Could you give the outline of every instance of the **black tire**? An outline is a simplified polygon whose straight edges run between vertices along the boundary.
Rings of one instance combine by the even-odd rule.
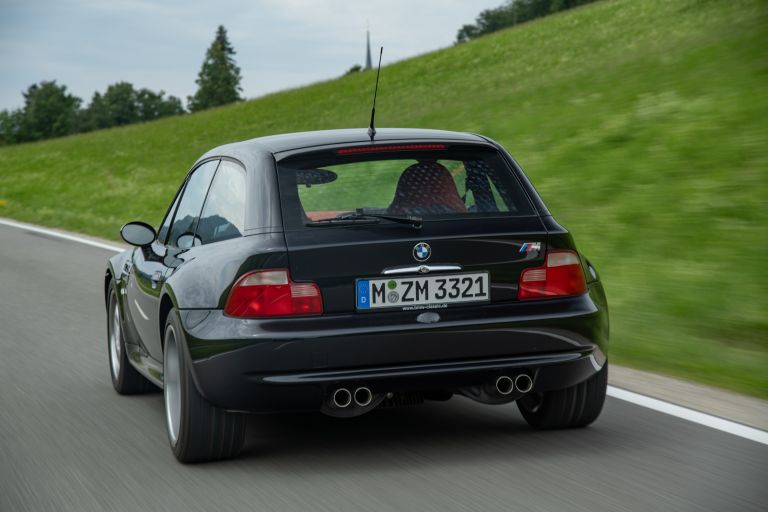
[[[122,318],[120,314],[120,308],[115,289],[114,282],[110,282],[108,289],[107,328],[107,342],[108,356],[111,380],[114,388],[118,393],[124,395],[139,394],[154,388],[151,382],[138,372],[128,360],[126,347],[123,332]]]
[[[173,309],[169,314],[164,333],[164,404],[167,430],[170,444],[175,457],[182,463],[201,462],[232,458],[238,455],[244,445],[246,426],[246,417],[242,414],[227,412],[209,403],[199,392],[193,380],[189,367],[186,344],[177,311]],[[175,433],[170,411],[173,407],[169,403],[177,403],[168,397],[173,394],[174,357],[177,365],[177,388],[179,404]]]
[[[518,407],[524,418],[533,428],[543,429],[581,428],[588,425],[597,419],[601,412],[606,396],[608,376],[608,363],[606,362],[602,369],[585,381],[568,388],[540,393],[533,393],[518,400]]]

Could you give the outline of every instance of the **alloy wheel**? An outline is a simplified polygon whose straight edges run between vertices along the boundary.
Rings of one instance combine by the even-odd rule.
[[[167,327],[165,340],[164,363],[164,373],[163,377],[164,389],[164,398],[167,428],[172,445],[175,445],[178,440],[180,425],[181,407],[180,370],[179,351],[174,330],[172,326]]]

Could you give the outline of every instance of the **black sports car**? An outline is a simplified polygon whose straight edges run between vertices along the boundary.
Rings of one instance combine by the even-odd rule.
[[[516,403],[525,419],[536,428],[581,427],[594,421],[602,410],[607,382],[608,313],[604,291],[594,267],[576,249],[570,233],[555,221],[518,165],[500,145],[481,135],[432,130],[380,129],[373,141],[364,130],[336,130],[272,136],[221,146],[203,155],[190,170],[157,231],[142,222],[127,223],[120,232],[125,241],[137,247],[110,258],[103,283],[108,315],[109,358],[113,385],[120,394],[138,393],[154,385],[163,388],[168,435],[174,455],[184,463],[235,456],[244,444],[245,413],[313,410],[340,417],[358,416],[377,408],[417,404],[427,400],[447,400],[457,393],[486,404]]]

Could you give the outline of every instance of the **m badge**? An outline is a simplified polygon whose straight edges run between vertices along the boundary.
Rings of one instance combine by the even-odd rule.
[[[541,243],[539,242],[527,242],[522,244],[519,250],[520,253],[528,253],[532,251],[537,251],[537,252],[541,250]]]

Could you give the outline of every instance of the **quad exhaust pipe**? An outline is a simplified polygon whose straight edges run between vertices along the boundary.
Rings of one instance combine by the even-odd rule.
[[[498,393],[503,396],[506,396],[510,394],[514,391],[515,387],[513,379],[508,376],[504,375],[497,378],[495,382],[495,388]]]
[[[346,388],[342,387],[334,391],[332,395],[332,404],[338,408],[343,409],[351,405],[352,401],[352,393]]]
[[[361,407],[365,407],[371,404],[373,399],[373,395],[371,391],[368,387],[363,386],[357,388],[354,393],[354,401],[357,406]]]
[[[534,384],[534,378],[529,372],[536,371],[528,369],[523,368],[519,369],[510,369],[510,374],[504,374],[486,375],[485,380],[478,383],[463,386],[455,389],[454,391],[480,403],[496,405],[497,404],[505,404],[519,399],[533,390]]]
[[[522,373],[515,378],[514,385],[517,390],[522,393],[526,393],[530,392],[533,386],[533,382],[530,376],[526,374]]]
[[[345,409],[353,405],[353,403],[358,407],[368,407],[372,402],[374,397],[369,387],[361,386],[353,390],[343,387],[338,388],[332,393],[331,402],[334,407],[340,409]]]
[[[533,389],[533,379],[528,373],[521,373],[510,375],[501,375],[481,386],[461,388],[459,392],[479,402],[495,404],[506,403],[520,397]],[[347,417],[357,416],[366,412],[378,405],[386,396],[381,393],[376,396],[368,386],[358,386],[353,388],[341,387],[334,389],[330,396],[330,400],[326,399],[323,412],[332,416]]]
[[[514,377],[515,378],[505,375],[499,376],[494,383],[495,391],[501,396],[507,396],[516,391],[523,394],[531,391],[533,386],[532,378],[528,374],[522,373]]]

